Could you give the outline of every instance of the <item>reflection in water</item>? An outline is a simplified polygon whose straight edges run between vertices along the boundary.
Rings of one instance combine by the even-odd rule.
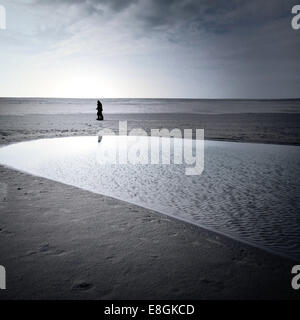
[[[192,223],[206,227],[269,249],[275,252],[300,259],[299,186],[300,178],[299,147],[288,146],[221,142],[205,141],[205,167],[202,175],[190,176],[185,174],[186,164],[176,164],[171,160],[172,165],[161,164],[151,165],[118,164],[102,163],[98,160],[105,157],[104,153],[113,151],[118,144],[129,149],[132,144],[128,137],[115,137],[105,136],[100,144],[97,137],[75,137],[39,140],[11,145],[0,149],[0,163],[40,176],[147,207]],[[141,153],[149,149],[153,138],[143,136],[144,142]],[[171,158],[176,148],[171,150]]]

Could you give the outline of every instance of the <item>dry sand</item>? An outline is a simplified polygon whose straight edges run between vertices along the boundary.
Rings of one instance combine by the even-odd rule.
[[[291,269],[295,262],[275,256],[264,251],[134,205],[48,180],[35,177],[0,166],[1,185],[0,218],[0,264],[5,266],[7,271],[7,291],[0,291],[0,299],[242,299],[299,298],[299,293],[291,289]],[[270,115],[237,115],[224,119],[225,115],[204,115],[194,120],[193,126],[206,129],[206,138],[223,139],[234,141],[248,141],[299,144],[299,115]],[[1,144],[43,137],[96,134],[102,126],[117,128],[117,120],[113,119],[100,123],[91,115],[47,115],[18,117],[0,116]],[[171,120],[153,119],[141,120],[132,115],[129,128],[141,126],[145,128],[170,127],[190,128],[189,119]]]

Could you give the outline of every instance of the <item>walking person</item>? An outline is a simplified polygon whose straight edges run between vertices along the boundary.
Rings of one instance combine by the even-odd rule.
[[[97,109],[96,107],[97,113],[97,120],[101,121],[104,120],[103,113],[102,114],[103,110],[102,104],[99,99],[97,102]]]

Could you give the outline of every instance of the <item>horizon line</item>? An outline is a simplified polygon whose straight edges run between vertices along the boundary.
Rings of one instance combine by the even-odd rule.
[[[94,100],[103,99],[107,99],[111,100],[113,99],[117,99],[121,100],[122,99],[127,100],[125,99],[146,100],[235,100],[237,101],[242,100],[246,101],[257,100],[267,101],[276,100],[278,101],[283,100],[300,100],[300,97],[294,97],[296,98],[291,97],[275,98],[258,98],[260,97],[254,98],[203,98],[181,97],[167,97],[169,98],[163,97],[118,97],[120,98],[114,97],[88,97],[90,98],[84,97],[56,97],[36,96],[0,96],[0,99],[76,99],[78,100],[83,99]]]

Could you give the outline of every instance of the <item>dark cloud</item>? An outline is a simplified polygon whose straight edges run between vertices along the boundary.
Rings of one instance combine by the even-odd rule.
[[[292,0],[276,0],[268,1],[254,0],[250,1],[246,0],[202,0],[198,1],[192,0],[175,0],[164,2],[163,6],[160,0],[151,0],[150,12],[140,14],[147,26],[151,27],[155,27],[159,24],[168,28],[174,25],[187,26],[193,25],[198,30],[220,33],[234,31],[238,28],[248,27],[259,27],[265,24],[290,14],[290,9],[292,4]]]
[[[193,26],[195,30],[202,30],[219,33],[229,32],[239,27],[257,27],[278,19],[289,16],[294,2],[293,0],[269,0],[265,1],[257,0],[156,0],[34,0],[33,4],[48,5],[80,5],[85,12],[89,12],[90,14],[109,10],[115,14],[128,10],[131,18],[140,23],[146,29],[154,29],[170,28],[176,26],[188,27]]]
[[[146,27],[151,28],[164,27],[168,28],[175,25],[184,26],[194,25],[199,30],[203,30],[211,32],[218,32],[233,31],[237,28],[250,27],[259,27],[277,19],[290,16],[291,8],[293,4],[293,0],[277,0],[267,1],[255,0],[251,1],[245,0],[199,0],[201,1],[188,0],[184,1],[180,0],[171,0],[165,1],[154,0],[150,1],[140,1],[139,6],[136,11],[136,18],[140,20]]]

